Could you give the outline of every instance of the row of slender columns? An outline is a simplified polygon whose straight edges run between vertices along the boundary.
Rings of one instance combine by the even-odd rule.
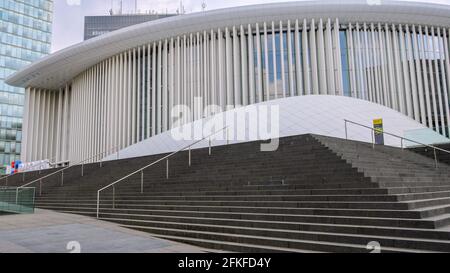
[[[69,158],[69,143],[68,143],[70,123],[70,87],[67,86],[58,90],[49,90],[33,88],[27,88],[25,94],[25,107],[23,127],[23,135],[24,135],[21,154],[21,160],[24,162],[29,162],[47,159],[54,163],[66,162]]]
[[[194,108],[196,97],[201,97],[203,105],[219,105],[223,111],[228,107],[253,104],[273,99],[304,95],[333,95],[348,96],[371,101],[397,110],[444,135],[449,124],[449,96],[450,78],[449,51],[450,35],[447,29],[425,26],[392,25],[369,23],[350,23],[342,26],[337,19],[308,20],[268,22],[227,27],[172,37],[133,48],[103,61],[80,74],[59,91],[28,88],[26,98],[24,157],[28,160],[42,159],[54,155],[60,160],[81,161],[87,159],[94,161],[103,156],[173,128],[175,124],[170,115],[175,105],[186,105],[192,110],[191,115],[182,117],[182,124],[205,117],[201,106]]]

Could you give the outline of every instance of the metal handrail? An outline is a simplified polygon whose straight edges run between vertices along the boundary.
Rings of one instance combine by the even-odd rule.
[[[421,145],[429,148],[433,149],[436,169],[439,167],[438,164],[438,160],[437,156],[436,151],[441,151],[450,154],[450,151],[431,145],[422,143],[418,141],[410,139],[391,133],[385,131],[381,129],[376,129],[356,122],[345,119],[344,118],[345,124],[345,131],[347,141],[348,139],[348,131],[347,124],[349,123],[363,127],[372,130],[372,145],[374,149],[375,147],[374,134],[377,132],[381,132],[384,134],[392,136],[401,139],[401,148],[404,149],[404,141],[406,141]]]
[[[99,218],[100,200],[100,193],[105,190],[113,187],[113,206],[114,208],[115,192],[115,185],[127,179],[136,174],[141,173],[141,194],[143,193],[144,189],[143,185],[144,175],[143,171],[163,161],[167,160],[166,170],[166,174],[167,180],[169,177],[169,161],[168,159],[181,152],[189,148],[189,166],[191,166],[191,148],[197,144],[204,141],[204,140],[209,139],[209,154],[210,156],[212,151],[211,148],[211,137],[217,134],[226,130],[227,132],[226,136],[227,140],[227,143],[229,143],[228,134],[228,126],[227,126],[207,136],[202,139],[195,142],[176,151],[138,170],[133,172],[110,184],[98,190],[97,195],[97,218]]]
[[[25,178],[25,173],[29,170],[33,168],[39,167],[45,163],[47,162],[41,162],[39,165],[26,168],[26,169],[21,170],[21,172],[8,175],[0,178],[0,182],[1,181],[5,179],[6,179],[5,187],[6,186],[8,186],[8,179],[11,177],[22,174],[23,176],[23,183]],[[48,159],[50,167],[51,165],[55,166],[58,164],[56,163],[51,163],[52,160],[56,159],[56,157],[52,157],[54,158]],[[42,170],[37,170],[40,171]]]
[[[27,187],[35,183],[40,182],[39,187],[39,195],[42,195],[42,180],[53,176],[57,174],[61,173],[61,186],[65,185],[64,184],[64,171],[65,171],[75,166],[79,166],[80,165],[82,166],[81,171],[81,175],[83,178],[84,174],[84,165],[89,161],[105,154],[112,151],[117,151],[117,158],[119,158],[119,151],[120,147],[118,146],[111,149],[104,151],[93,156],[83,160],[73,165],[71,165],[55,172],[45,176],[37,179],[24,185],[18,188],[22,188]],[[100,167],[102,167],[103,160],[103,156],[100,162]]]

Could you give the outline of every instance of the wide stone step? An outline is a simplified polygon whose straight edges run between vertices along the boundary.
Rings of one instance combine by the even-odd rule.
[[[315,251],[323,251],[343,253],[345,252],[350,253],[370,253],[367,249],[367,245],[346,244],[340,243],[331,243],[305,240],[285,239],[281,238],[265,237],[246,235],[241,235],[225,233],[191,231],[179,229],[156,228],[152,227],[144,227],[128,225],[123,225],[123,227],[144,231],[154,234],[158,234],[162,237],[166,236],[187,237],[199,239],[226,241],[237,243],[251,243],[259,245],[280,247],[294,249],[303,249]],[[411,250],[385,247],[383,251],[387,253],[394,252],[402,253],[407,252],[415,252],[419,253],[427,251]]]
[[[438,220],[433,218],[427,219],[410,219],[388,218],[349,217],[329,216],[330,217],[319,216],[297,215],[293,216],[285,215],[255,214],[234,214],[234,215],[222,213],[197,213],[193,212],[187,213],[176,212],[164,214],[158,211],[154,211],[150,214],[145,214],[141,211],[133,211],[102,209],[100,215],[105,218],[110,217],[137,220],[155,220],[177,221],[189,223],[199,223],[227,225],[234,223],[241,226],[254,227],[271,228],[293,230],[300,230],[307,224],[343,225],[347,225],[361,227],[378,227],[401,228],[426,229],[433,229],[437,226],[443,226],[446,222],[449,215],[441,215]]]
[[[129,200],[133,202],[146,201],[166,200],[185,201],[193,200],[198,201],[254,201],[310,201],[366,201],[379,201],[384,202],[407,201],[450,197],[450,191],[443,191],[439,192],[434,192],[392,195],[365,195],[363,194],[355,195],[295,195],[295,194],[279,195],[274,194],[270,195],[259,195],[257,192],[252,195],[205,195],[201,194],[193,195],[155,195],[135,193],[133,194],[128,194],[116,193],[115,198],[116,200],[125,201]],[[97,198],[91,195],[89,199],[87,196],[71,196],[70,199],[80,202],[91,202]],[[40,202],[48,201],[57,202],[62,202],[66,200],[56,196],[53,197],[46,196],[38,198]],[[102,198],[102,200],[112,200],[113,196],[108,196]]]
[[[362,210],[340,209],[301,208],[247,207],[202,206],[174,206],[152,205],[143,206],[141,205],[129,205],[125,206],[115,206],[116,210],[121,210],[128,213],[145,213],[153,211],[170,214],[183,212],[188,213],[231,214],[260,215],[275,215],[274,218],[282,214],[285,220],[288,215],[292,219],[298,216],[315,216],[318,218],[325,219],[332,216],[341,217],[391,218],[410,219],[421,219],[427,217],[433,217],[447,213],[448,206],[434,207],[430,209],[414,210],[410,211],[396,210]],[[94,212],[96,211],[96,205],[86,204],[77,204],[49,203],[47,204],[37,204],[37,207],[44,209],[57,210],[68,210]],[[111,202],[105,202],[100,204],[101,211],[108,211],[114,207]]]
[[[181,200],[116,200],[116,206],[128,206],[130,205],[145,206],[157,205],[162,206],[192,206],[231,207],[264,207],[268,208],[272,207],[291,208],[321,208],[344,209],[380,209],[407,210],[411,208],[417,208],[442,204],[450,204],[450,198],[444,198],[440,199],[435,199],[419,201],[397,202],[356,202],[334,201],[233,201],[215,201],[209,200],[205,201]],[[92,203],[93,206],[96,203]]]
[[[304,231],[298,230],[290,230],[271,228],[248,227],[228,225],[197,223],[184,223],[169,221],[147,221],[118,218],[99,218],[102,220],[114,222],[124,226],[138,226],[143,227],[171,229],[204,232],[225,233],[239,235],[256,236],[283,239],[300,240],[305,240],[317,242],[331,243],[365,245],[375,241],[381,244],[382,248],[384,247],[408,249],[432,251],[441,252],[450,252],[450,242],[443,240],[430,240],[383,236],[379,236],[355,234],[349,234],[330,232]]]

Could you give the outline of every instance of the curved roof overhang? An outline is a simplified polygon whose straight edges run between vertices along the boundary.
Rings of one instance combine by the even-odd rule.
[[[293,20],[301,18],[310,20],[314,18],[339,18],[341,23],[352,22],[369,22],[432,25],[430,26],[450,27],[450,5],[397,1],[382,1],[382,5],[369,5],[367,1],[355,0],[326,0],[324,1],[311,1],[278,3],[237,7],[190,14],[166,18],[129,27],[103,35],[67,48],[50,55],[28,66],[12,75],[6,80],[7,84],[20,87],[31,87],[50,89],[57,89],[65,85],[82,72],[106,59],[129,49],[163,39],[196,32],[244,24],[253,24],[266,21]]]

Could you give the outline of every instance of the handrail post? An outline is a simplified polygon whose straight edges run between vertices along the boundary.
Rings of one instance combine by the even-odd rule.
[[[403,152],[404,150],[404,140],[405,139],[401,138],[401,148]]]
[[[345,121],[345,135],[347,141],[348,139],[348,131],[347,124],[347,120],[343,120]]]
[[[191,163],[191,147],[189,147],[189,166],[190,168],[192,164]]]
[[[64,184],[64,171],[62,171],[61,174],[61,185],[63,188]]]
[[[438,166],[438,160],[437,155],[435,147],[433,150],[434,152],[435,166],[436,169],[440,168]]]
[[[169,177],[169,159],[167,159],[166,164],[166,178],[168,181]]]
[[[84,175],[84,163],[82,163],[81,170],[81,177],[85,176]]]
[[[372,148],[375,149],[375,132],[376,131],[372,130]]]
[[[43,195],[42,194],[42,179],[40,179],[40,189],[39,196]]]
[[[27,173],[23,172],[22,181],[23,182],[25,182],[25,174]]]
[[[8,175],[6,178],[6,182],[5,186],[8,186]]]
[[[145,172],[141,171],[141,194],[145,193],[144,192],[144,173]]]
[[[16,188],[16,197],[15,204],[18,205],[18,194],[19,188]]]
[[[115,209],[115,186],[113,186],[113,201],[112,199],[113,205],[113,209]]]
[[[99,209],[100,195],[100,191],[98,191],[97,194],[97,219],[99,219]]]
[[[209,139],[209,155],[210,157],[212,153],[211,144],[211,136]]]

